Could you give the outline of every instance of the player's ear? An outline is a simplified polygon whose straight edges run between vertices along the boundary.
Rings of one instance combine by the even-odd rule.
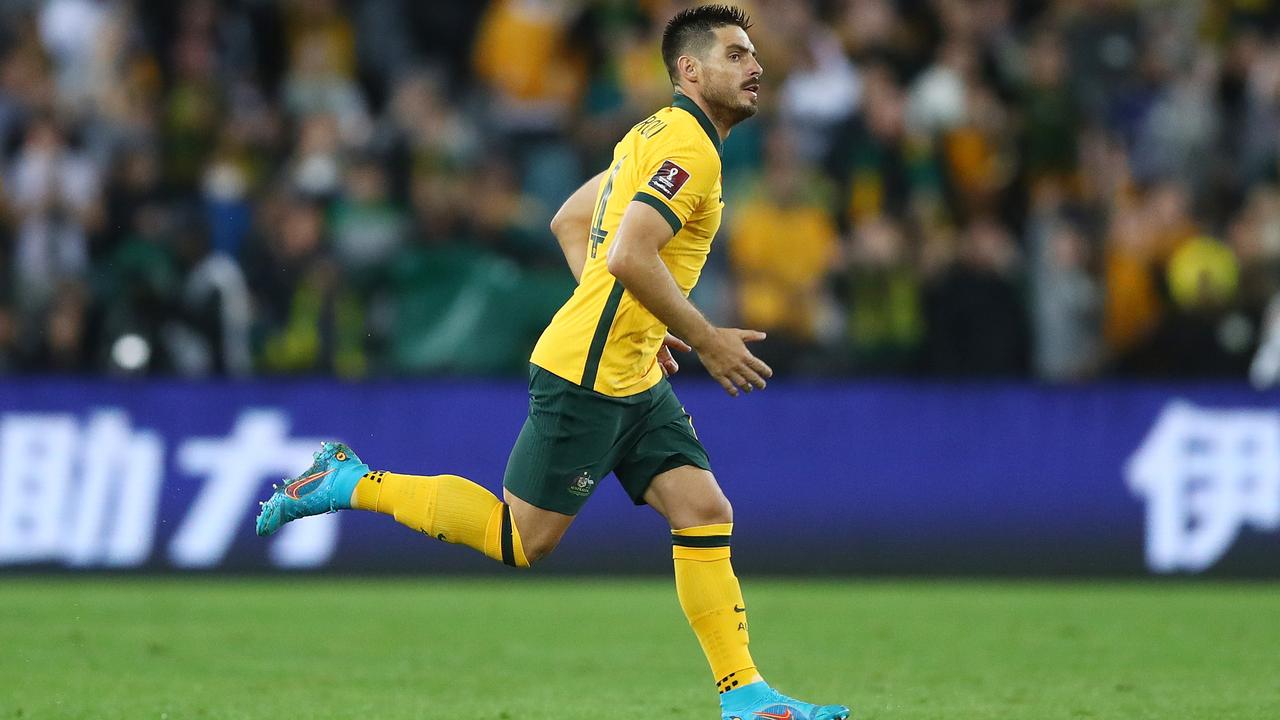
[[[686,81],[696,83],[698,79],[699,69],[698,64],[695,58],[689,55],[681,55],[677,61],[677,68],[678,78]]]

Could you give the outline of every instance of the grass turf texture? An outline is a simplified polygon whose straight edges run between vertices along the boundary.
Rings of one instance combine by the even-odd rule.
[[[187,580],[31,579],[0,578],[0,719],[293,718],[596,720],[602,717],[718,718],[712,680],[674,597],[670,581],[513,578],[506,580]],[[850,704],[859,719],[1245,719],[1280,718],[1280,589],[1273,585],[1144,584],[1130,585],[757,581],[746,583],[755,656],[774,685],[801,698]]]

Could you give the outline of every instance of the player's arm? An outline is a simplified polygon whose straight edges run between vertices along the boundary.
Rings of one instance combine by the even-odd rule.
[[[672,227],[658,211],[646,203],[632,201],[625,211],[614,240],[609,247],[606,260],[608,269],[637,300],[677,335],[685,339],[699,355],[708,372],[733,396],[737,396],[740,388],[749,392],[754,388],[764,388],[772,370],[748,350],[745,342],[763,340],[766,334],[758,331],[714,327],[683,294],[658,253],[673,237]]]
[[[570,269],[576,280],[580,282],[587,257],[591,224],[594,212],[594,205],[604,173],[602,172],[585,183],[566,200],[551,220],[550,229],[558,240]]]

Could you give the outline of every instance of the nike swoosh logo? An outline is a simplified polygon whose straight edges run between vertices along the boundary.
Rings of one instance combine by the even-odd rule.
[[[735,604],[733,608],[734,612],[737,613],[744,613],[746,609]]]
[[[316,482],[333,472],[332,468],[296,480],[288,485],[284,491],[285,495],[295,500],[300,500],[299,492],[302,488],[311,483]]]
[[[785,714],[780,715],[766,712],[754,712],[755,715],[766,720],[792,720],[793,716],[792,710],[788,709]]]

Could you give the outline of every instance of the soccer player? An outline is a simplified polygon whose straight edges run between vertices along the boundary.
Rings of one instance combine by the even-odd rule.
[[[670,349],[697,352],[709,373],[733,396],[764,388],[772,370],[749,351],[746,343],[764,339],[764,332],[715,327],[686,299],[700,274],[722,217],[720,145],[734,125],[756,114],[762,69],[747,31],[751,23],[739,8],[705,4],[676,14],[665,27],[661,52],[675,88],[674,102],[633,127],[616,146],[611,165],[572,194],[550,224],[579,285],[542,335],[531,356],[529,414],[511,454],[504,477],[504,502],[479,485],[456,475],[418,476],[371,470],[344,444],[324,443],[311,468],[273,494],[258,517],[257,533],[268,536],[296,518],[342,509],[361,509],[392,515],[396,521],[446,542],[466,545],[510,566],[527,567],[553,550],[600,480],[612,471],[636,504],[649,504],[670,522],[678,600],[710,663],[725,720],[841,720],[850,714],[845,706],[817,706],[781,695],[763,680],[749,651],[746,607],[730,561],[732,510],[710,469],[709,458],[666,377],[679,369]]]

